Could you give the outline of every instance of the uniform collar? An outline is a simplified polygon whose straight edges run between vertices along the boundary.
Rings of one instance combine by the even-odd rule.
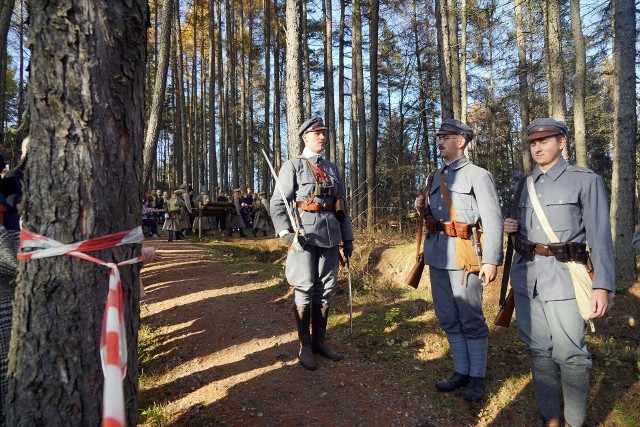
[[[316,153],[315,153],[306,147],[305,147],[302,153],[303,156],[308,159],[312,159],[314,157],[321,157],[321,155]]]
[[[444,171],[445,167],[453,170],[457,170],[465,166],[469,163],[469,161],[464,155],[448,164],[445,162],[440,170]]]
[[[545,173],[540,168],[538,164],[534,170],[533,169],[532,176],[535,183],[541,175],[545,174],[555,181],[566,169],[569,164],[563,157],[560,157],[556,163]]]

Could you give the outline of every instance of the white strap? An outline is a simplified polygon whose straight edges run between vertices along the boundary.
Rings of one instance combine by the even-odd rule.
[[[574,288],[577,302],[583,319],[589,323],[592,333],[596,329],[591,319],[592,311],[592,298],[593,284],[592,280],[584,266],[574,261],[565,262],[569,270]],[[532,175],[527,176],[527,186],[530,199],[537,217],[550,243],[558,243],[559,239],[552,229],[542,208],[535,190]]]

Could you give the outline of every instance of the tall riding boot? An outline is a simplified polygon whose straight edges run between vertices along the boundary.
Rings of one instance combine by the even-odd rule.
[[[168,232],[168,240],[169,242],[173,241],[174,236],[174,232],[170,230]]]
[[[311,335],[309,330],[311,318],[310,307],[307,305],[303,307],[296,307],[294,303],[293,310],[300,343],[299,357],[298,355],[300,364],[305,368],[309,370],[316,370],[317,366],[312,352]]]
[[[253,228],[252,233],[254,237],[257,237],[257,230],[258,230],[257,228]]]
[[[231,237],[232,237],[233,228],[232,230],[231,226],[228,230],[228,236]]]
[[[574,427],[582,426],[585,422],[590,381],[589,366],[573,364],[564,364],[560,366],[564,406],[564,413],[566,423]]]
[[[246,237],[246,234],[244,232],[244,228],[240,228],[239,231],[240,229],[240,237]]]
[[[264,236],[265,237],[267,237],[268,234],[266,230],[263,230]]]
[[[329,346],[326,337],[326,330],[329,311],[329,304],[312,304],[312,349],[314,354],[319,354],[333,361],[339,361],[344,358]]]
[[[559,419],[560,413],[559,388],[558,379],[558,365],[551,357],[531,356],[531,368],[535,393],[541,416],[545,422],[550,421],[552,424],[554,420]]]

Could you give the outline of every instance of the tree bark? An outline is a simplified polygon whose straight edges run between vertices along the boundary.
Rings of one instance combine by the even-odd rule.
[[[189,141],[187,122],[187,106],[184,95],[186,91],[184,85],[184,67],[182,41],[182,36],[179,19],[179,2],[176,2],[176,7],[174,23],[175,29],[174,33],[175,37],[176,55],[177,62],[176,66],[177,70],[177,112],[180,118],[180,135],[182,162],[177,166],[181,169],[180,182],[190,182],[191,178],[190,172]]]
[[[162,37],[160,43],[154,88],[152,98],[151,109],[145,135],[144,148],[144,153],[143,186],[148,187],[150,183],[151,175],[153,167],[156,161],[157,147],[164,107],[167,77],[168,73],[171,42],[171,31],[173,15],[173,0],[163,0],[161,21],[162,23]]]
[[[262,136],[262,147],[269,156],[270,148],[270,104],[271,100],[270,96],[271,72],[271,28],[272,24],[271,15],[271,0],[263,0],[263,6],[265,14],[263,30],[264,42],[265,77],[264,94],[265,102],[264,111],[264,119],[265,121]],[[266,192],[269,189],[270,175],[268,167],[262,163],[264,165],[262,168],[262,190]]]
[[[338,57],[339,61],[338,70],[338,99],[338,123],[339,131],[337,140],[338,150],[338,157],[337,161],[338,169],[347,183],[346,172],[345,134],[345,124],[344,99],[345,95],[344,90],[345,79],[344,60],[344,51],[345,41],[344,37],[345,33],[345,8],[346,10],[345,0],[340,0],[339,42],[339,53]]]
[[[574,132],[574,136],[576,155],[576,164],[587,167],[586,125],[585,124],[585,91],[586,69],[586,58],[585,43],[581,21],[579,0],[570,0],[571,20],[575,52],[576,56],[574,90],[573,98],[574,102],[573,108]]]
[[[460,52],[460,80],[461,98],[460,121],[467,123],[467,72],[466,68],[467,52],[467,24],[468,8],[466,0],[461,0],[460,14],[461,16],[461,29]]]
[[[210,199],[215,201],[217,194],[217,189],[219,185],[218,172],[218,165],[216,149],[216,107],[215,103],[216,95],[216,68],[217,64],[216,57],[216,30],[215,26],[216,14],[214,0],[209,0],[208,4],[209,12],[209,25],[208,29],[209,39],[209,90],[208,94],[209,100],[209,173],[209,184],[208,186]]]
[[[560,5],[559,0],[544,0],[546,4],[545,27],[546,37],[548,88],[549,116],[557,120],[566,121],[566,100],[564,80],[562,65],[562,51],[561,38],[560,15]],[[567,158],[565,150],[563,151],[563,156]]]
[[[311,82],[310,69],[310,58],[308,44],[307,6],[307,0],[300,0],[300,6],[301,10],[300,17],[301,39],[302,55],[304,71],[304,80],[302,81],[304,89],[304,108],[305,114],[303,120],[311,119],[312,113]]]
[[[613,36],[614,83],[613,164],[611,204],[611,215],[612,235],[614,244],[617,276],[631,280],[636,279],[636,258],[632,247],[635,219],[635,198],[630,196],[630,191],[634,186],[636,170],[636,157],[637,125],[635,84],[636,80],[635,63],[636,52],[635,37],[630,36],[636,32],[635,21],[636,14],[634,0],[613,0]]]
[[[143,1],[69,1],[55,3],[35,1],[30,3],[31,39],[38,42],[32,44],[29,102],[31,144],[25,172],[22,208],[24,228],[64,243],[76,242],[135,228],[140,222],[142,173],[142,142],[144,138],[144,101],[147,4]],[[110,273],[108,268],[67,256],[20,262],[14,305],[14,319],[8,370],[7,425],[100,425],[102,416],[103,377],[99,348]],[[127,425],[135,425],[137,413],[138,375],[137,336],[139,325],[139,265],[121,267],[128,367],[123,383]],[[140,246],[125,245],[90,254],[110,262],[121,262],[140,254]]]
[[[274,121],[273,162],[274,168],[279,171],[282,162],[281,143],[281,103],[282,105],[281,92],[282,64],[280,59],[281,57],[281,43],[280,20],[278,12],[278,5],[277,0],[274,0],[274,7],[275,27],[276,31],[274,39],[274,68],[275,72],[274,81]]]
[[[521,134],[520,141],[524,173],[529,173],[532,169],[532,161],[528,142],[526,138],[527,134],[526,129],[531,120],[529,93],[527,80],[529,65],[526,55],[526,47],[522,8],[522,2],[514,0],[516,37],[518,52],[518,96],[521,126]]]
[[[353,48],[352,52],[353,64],[356,74],[356,79],[355,84],[352,88],[356,96],[356,122],[358,129],[358,154],[357,158],[358,166],[358,196],[357,201],[359,214],[356,219],[356,223],[358,227],[362,227],[364,218],[362,214],[366,211],[368,190],[367,175],[367,155],[366,116],[364,97],[363,51],[362,40],[362,16],[360,0],[353,0],[352,32],[353,36],[352,44]]]
[[[300,85],[301,79],[300,37],[300,25],[299,8],[296,0],[286,0],[286,94],[287,106],[286,113],[287,117],[288,139],[288,147],[289,157],[291,158],[299,154],[302,144],[297,132],[299,127],[302,123],[302,114],[303,110],[302,93]]]
[[[333,67],[332,34],[332,0],[323,0],[322,3],[324,22],[325,22],[323,35],[324,47],[324,58],[325,62],[324,73],[325,89],[324,93],[325,99],[325,122],[328,129],[327,131],[328,145],[326,150],[328,157],[332,162],[337,163],[336,131],[334,86]]]
[[[366,170],[366,178],[368,183],[367,208],[367,228],[372,231],[375,224],[376,214],[377,172],[377,150],[379,130],[378,95],[378,35],[379,13],[379,0],[370,0],[370,54],[369,63],[370,67],[371,117],[369,135],[369,141],[367,149]]]

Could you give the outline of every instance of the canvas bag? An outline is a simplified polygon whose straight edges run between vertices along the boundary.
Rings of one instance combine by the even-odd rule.
[[[472,246],[471,239],[464,239],[458,236],[455,237],[456,251],[456,265],[461,269],[469,273],[479,273],[481,266],[481,260],[476,254]],[[462,223],[458,222],[457,216],[452,204],[451,199],[442,174],[439,175],[441,191],[451,219],[456,224],[461,225]],[[480,247],[482,247],[483,239],[482,227],[478,227],[477,234],[480,241]],[[458,227],[456,227],[456,231],[458,231]],[[471,231],[469,226],[469,228],[469,234]]]

